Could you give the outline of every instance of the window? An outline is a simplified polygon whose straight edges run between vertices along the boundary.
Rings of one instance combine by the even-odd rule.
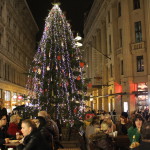
[[[109,51],[111,54],[112,49],[111,51],[112,48],[111,47],[111,35],[109,35]]]
[[[0,6],[0,16],[2,16],[3,8],[3,6]]]
[[[136,60],[137,58],[137,72],[143,72],[144,70],[144,61],[143,56],[137,56]]]
[[[10,101],[11,97],[11,95],[10,91],[5,91],[5,101]]]
[[[9,72],[10,66],[9,65],[5,63],[5,68],[4,66],[5,70],[5,80],[9,80]]]
[[[118,6],[118,17],[122,16],[121,15],[121,3],[119,1]]]
[[[119,39],[120,43],[119,42],[120,46],[121,48],[122,46],[122,29],[119,30],[119,35],[120,41]]]
[[[108,23],[110,23],[110,11],[108,11]]]
[[[137,43],[142,41],[142,32],[141,21],[137,21],[139,22],[135,22],[135,42]]]
[[[121,61],[121,75],[125,74],[124,73],[123,62],[123,60],[121,60]]]
[[[133,0],[133,9],[139,9],[140,7],[140,0]]]
[[[110,64],[110,77],[114,77],[113,76],[112,64]]]

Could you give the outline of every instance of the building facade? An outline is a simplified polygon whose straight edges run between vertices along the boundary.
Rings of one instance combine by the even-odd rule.
[[[150,0],[95,0],[91,9],[85,21],[84,28],[84,58],[88,65],[86,69],[87,75],[91,79],[92,88],[89,88],[89,92],[92,96],[92,100],[86,103],[93,109],[98,110],[103,109],[109,112],[114,109],[119,113],[122,111],[128,111],[131,113],[137,109],[144,109],[149,108],[150,104],[150,41],[149,43],[150,35]]]
[[[0,3],[0,97],[4,102],[4,104],[8,111],[9,112],[18,105],[21,105],[25,103],[25,102],[22,96],[27,94],[25,87],[27,76],[28,70],[34,54],[36,43],[36,33],[38,32],[38,28],[35,22],[27,4],[25,0],[1,0]]]

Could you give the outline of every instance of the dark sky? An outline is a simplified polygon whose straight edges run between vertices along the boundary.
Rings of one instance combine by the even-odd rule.
[[[79,32],[83,38],[83,31],[84,17],[84,13],[89,11],[91,7],[94,0],[60,0],[61,4],[60,7],[64,14],[64,11],[66,16],[66,17],[69,21],[71,25],[72,31],[75,33]],[[35,20],[36,21],[39,28],[39,31],[37,35],[37,41],[39,41],[43,32],[44,24],[45,24],[45,20],[48,15],[49,10],[51,10],[52,6],[52,4],[53,0],[27,0],[27,2]]]

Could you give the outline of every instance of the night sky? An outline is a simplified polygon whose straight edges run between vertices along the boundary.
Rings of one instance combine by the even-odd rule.
[[[83,36],[83,32],[84,16],[85,13],[89,12],[90,9],[94,0],[60,0],[61,4],[60,7],[63,12],[64,13],[65,13],[67,20],[70,22],[72,31],[73,31],[75,35],[77,32],[81,34],[82,38]],[[41,34],[42,35],[45,22],[45,20],[48,15],[48,14],[52,7],[52,4],[53,0],[27,0],[27,2],[35,20],[39,28],[39,31],[37,35],[37,40],[38,42],[41,38]]]

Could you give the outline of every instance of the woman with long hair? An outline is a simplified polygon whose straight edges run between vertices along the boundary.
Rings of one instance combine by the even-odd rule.
[[[141,128],[144,122],[144,118],[139,114],[136,114],[134,118],[133,119],[133,124],[128,130],[128,136],[131,143],[133,142],[133,137],[135,141],[140,143],[141,133],[140,135]]]
[[[21,143],[18,147],[17,145],[17,150],[51,150],[51,148],[49,146],[48,142],[43,138],[41,134],[37,129],[36,125],[31,119],[27,119],[23,121],[22,122],[22,126],[21,124],[22,129],[21,130],[24,137],[22,144]]]

